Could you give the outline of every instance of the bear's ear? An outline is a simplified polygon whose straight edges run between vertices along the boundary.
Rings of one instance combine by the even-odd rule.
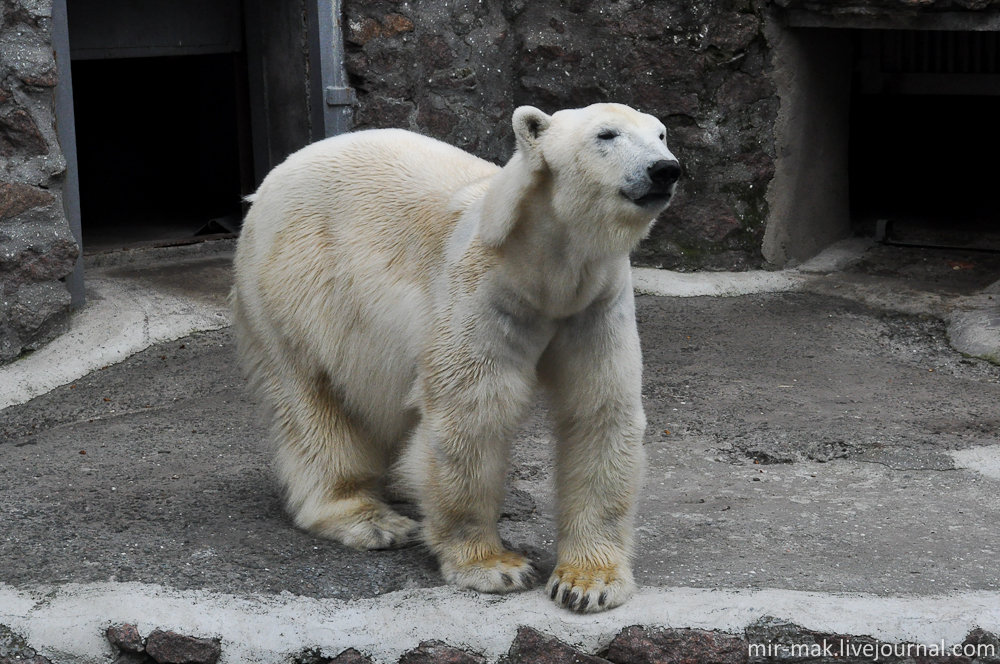
[[[544,162],[538,150],[538,145],[542,135],[548,128],[551,122],[551,117],[535,107],[527,106],[521,106],[514,111],[512,123],[517,143],[518,150],[537,168]]]

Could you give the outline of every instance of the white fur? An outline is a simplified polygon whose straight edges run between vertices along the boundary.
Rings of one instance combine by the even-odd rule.
[[[287,492],[288,508],[299,526],[359,548],[399,547],[414,538],[417,524],[391,510],[381,497],[387,470],[394,461],[424,514],[423,539],[438,556],[447,581],[491,593],[529,587],[534,571],[526,558],[502,548],[497,528],[510,442],[538,383],[548,390],[556,433],[559,510],[558,565],[548,584],[556,600],[572,608],[595,612],[621,604],[634,589],[631,567],[633,513],[643,465],[640,347],[636,331],[628,255],[667,201],[639,205],[651,164],[673,158],[663,140],[664,128],[656,119],[616,104],[545,114],[529,106],[518,109],[512,119],[519,150],[502,169],[435,140],[398,130],[368,131],[327,139],[297,152],[265,179],[254,199],[238,247],[232,300],[243,365],[273,411],[278,475]]]

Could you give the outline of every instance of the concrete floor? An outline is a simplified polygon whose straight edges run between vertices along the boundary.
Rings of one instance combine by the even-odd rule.
[[[812,276],[794,292],[715,298],[637,297],[637,315],[644,348],[648,470],[638,520],[637,580],[645,587],[852,593],[893,598],[997,591],[1000,580],[1000,366],[952,350],[943,320],[955,309],[989,302],[990,285],[1000,279],[1000,257],[877,247],[847,271]],[[261,596],[357,600],[442,585],[433,557],[421,547],[363,553],[299,532],[285,515],[272,476],[260,405],[248,395],[234,362],[232,330],[221,328],[161,344],[16,406],[0,410],[0,504],[4,505],[0,584],[19,592],[41,587],[114,582],[157,584],[169,589]],[[540,402],[516,440],[501,533],[512,546],[529,553],[545,571],[555,562],[551,454],[544,404]],[[104,266],[101,278],[132,280],[153,289],[218,303],[228,287],[225,254],[156,265]]]

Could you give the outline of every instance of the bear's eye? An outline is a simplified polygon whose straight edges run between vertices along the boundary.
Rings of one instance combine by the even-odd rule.
[[[617,137],[620,134],[614,130],[606,129],[600,132],[596,137],[602,140],[611,140]]]
[[[665,140],[665,133],[661,133],[659,136],[660,141]]]

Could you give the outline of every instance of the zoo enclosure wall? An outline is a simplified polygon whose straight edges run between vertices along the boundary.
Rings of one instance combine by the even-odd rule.
[[[514,147],[508,118],[518,105],[531,104],[548,111],[608,100],[625,103],[663,119],[684,169],[679,195],[632,258],[636,264],[676,269],[736,270],[793,265],[852,232],[850,142],[858,32],[881,30],[995,32],[1000,25],[994,0],[935,0],[915,8],[891,0],[849,1],[818,5],[791,0],[662,1],[638,3],[579,0],[427,0],[418,4],[381,0],[302,0],[290,3],[277,0],[166,0],[148,5],[235,15],[238,61],[245,63],[253,182],[299,147],[347,127],[352,106],[354,128],[399,126],[434,136],[496,162],[506,161]],[[0,158],[4,191],[0,225],[5,250],[0,270],[5,305],[0,322],[0,361],[8,361],[64,330],[70,305],[67,284],[76,290],[79,305],[83,285],[71,220],[76,210],[71,76],[54,52],[65,24],[64,2],[82,18],[100,15],[94,0],[3,1],[3,76],[0,82]],[[150,58],[184,55],[175,50],[144,54]],[[115,0],[100,10],[129,3]]]

